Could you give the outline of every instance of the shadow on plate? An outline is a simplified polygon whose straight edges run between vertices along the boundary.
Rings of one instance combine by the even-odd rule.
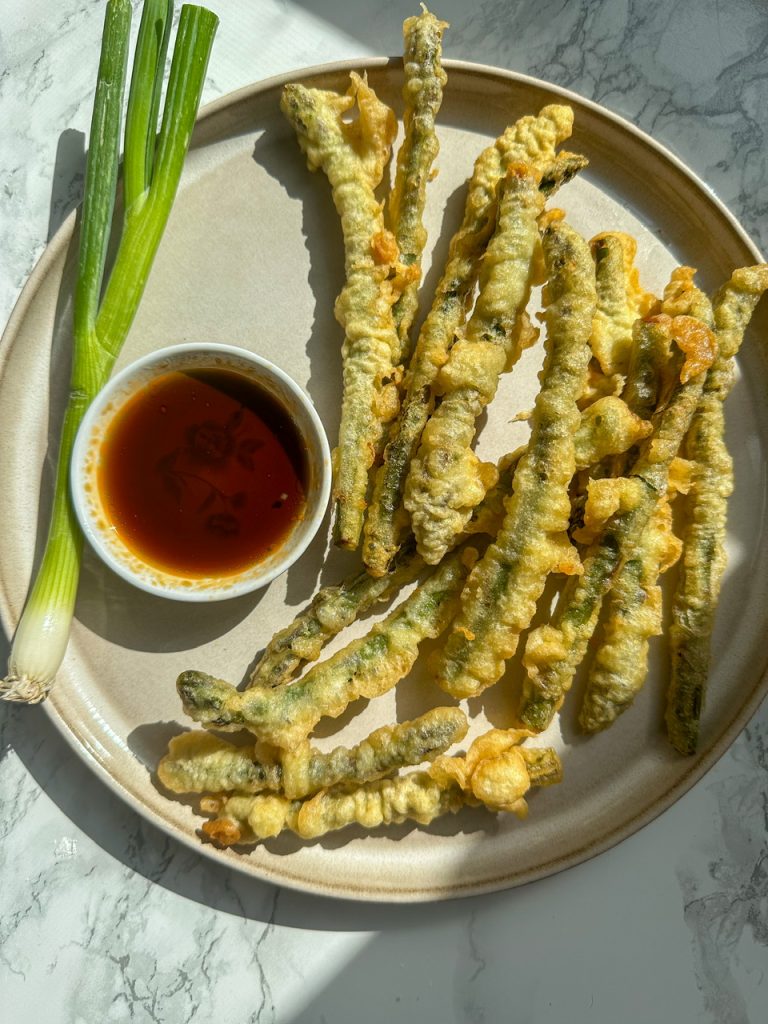
[[[81,203],[85,173],[86,156],[85,151],[85,136],[83,132],[68,127],[59,136],[52,175],[51,192],[47,238],[49,242],[70,214]]]
[[[191,650],[215,639],[230,631],[253,611],[264,597],[266,589],[223,601],[197,604],[170,600],[147,593],[133,586],[109,570],[89,549],[85,551],[76,608],[77,617],[88,629],[110,642],[129,650],[163,653]]]

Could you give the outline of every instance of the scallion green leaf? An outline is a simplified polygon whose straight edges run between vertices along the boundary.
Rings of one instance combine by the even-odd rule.
[[[145,0],[136,46],[126,118],[124,155],[124,202],[126,211],[142,200],[152,180],[160,100],[173,11],[173,0]]]

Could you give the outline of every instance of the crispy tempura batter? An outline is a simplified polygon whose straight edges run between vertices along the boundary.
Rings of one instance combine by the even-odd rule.
[[[255,733],[260,740],[285,748],[293,747],[307,737],[321,717],[339,717],[351,702],[361,697],[372,699],[388,691],[409,672],[416,659],[420,642],[428,637],[438,637],[456,611],[459,591],[476,554],[471,548],[452,555],[400,605],[366,635],[308,671],[304,677],[288,686],[267,690],[253,688],[239,692],[228,683],[200,672],[188,671],[179,676],[177,687],[187,715],[209,727],[227,730],[246,728]]]
[[[334,637],[377,603],[388,601],[424,570],[425,566],[412,541],[400,549],[387,576],[374,578],[365,571],[355,574],[338,585],[321,588],[306,610],[302,611],[291,623],[272,637],[252,672],[248,685],[272,689],[290,682],[304,664],[318,660],[324,646]],[[460,542],[478,534],[496,535],[504,516],[503,500],[510,494],[516,463],[523,449],[500,460],[498,468],[499,479],[474,510],[464,532],[456,541]],[[590,450],[585,446],[587,458]]]
[[[429,564],[437,564],[469,519],[473,509],[496,479],[495,465],[481,462],[472,449],[477,419],[495,395],[501,373],[514,365],[523,349],[534,341],[539,333],[532,328],[525,312],[537,268],[541,264],[538,218],[546,202],[533,166],[511,165],[502,183],[497,226],[487,248],[480,275],[480,293],[465,332],[455,341],[434,385],[440,401],[425,427],[406,482],[404,501],[422,557]]]
[[[654,419],[654,433],[642,444],[629,476],[640,500],[627,510],[612,517],[585,555],[583,575],[566,583],[550,624],[538,628],[529,635],[523,659],[527,677],[524,683],[520,719],[526,727],[540,731],[546,728],[563,701],[595,628],[603,598],[609,589],[614,574],[623,561],[634,558],[659,497],[667,493],[669,467],[681,444],[701,395],[704,379],[704,372],[684,382],[676,378],[670,398]],[[669,340],[681,333],[670,316],[662,314],[649,319],[648,330],[661,331]],[[695,291],[695,309],[711,324],[709,304],[702,292]],[[684,362],[679,353],[674,361],[679,379]],[[605,480],[602,485],[624,487],[624,482]],[[698,329],[702,332],[710,331],[707,323],[701,322]]]
[[[412,820],[425,825],[442,815],[458,811],[462,806],[484,804],[492,811],[507,811],[524,818],[528,810],[524,795],[532,785],[549,785],[560,781],[562,772],[558,757],[552,749],[527,749],[516,746],[527,734],[522,732],[495,730],[474,742],[465,758],[440,758],[425,772],[419,771],[349,789],[340,788],[322,791],[304,802],[279,796],[232,796],[217,807],[218,819],[203,824],[203,832],[221,845],[252,842],[275,836],[287,828],[307,840],[356,823],[366,828]]]
[[[473,512],[462,536],[470,536],[480,533],[495,537],[503,522],[505,510],[504,502],[511,495],[515,471],[519,462],[526,449],[522,446],[500,460],[497,466],[498,481],[486,494],[482,501]]]
[[[584,508],[582,526],[572,532],[573,539],[582,545],[591,545],[599,538],[607,522],[617,514],[623,515],[639,507],[643,499],[643,485],[637,478],[621,477],[599,477],[588,481],[586,501]]]
[[[543,243],[549,278],[546,290],[546,358],[532,419],[530,443],[515,472],[513,495],[507,500],[505,520],[498,536],[473,571],[461,597],[461,611],[435,670],[439,684],[453,696],[473,696],[498,680],[503,673],[506,659],[513,655],[521,632],[528,627],[549,572],[580,572],[580,562],[566,535],[571,509],[567,490],[575,468],[574,436],[580,416],[576,403],[582,389],[590,355],[588,342],[596,300],[593,263],[586,242],[565,223],[555,220],[544,230]]]
[[[374,194],[386,164],[396,130],[396,120],[391,110],[379,101],[364,79],[352,72],[350,89],[344,96],[291,83],[282,90],[281,109],[293,127],[311,170],[322,168],[330,183],[344,234],[346,283],[335,304],[336,317],[346,332],[343,347],[343,393],[339,443],[334,455],[334,499],[336,503],[336,533],[338,544],[348,548],[357,547],[364,517],[369,469],[373,462],[385,419],[398,411],[393,372],[401,349],[390,308],[399,295],[393,285],[397,247],[385,230],[382,209]],[[357,105],[358,118],[348,123],[343,118]]]
[[[618,375],[625,377],[629,368],[632,348],[633,326],[636,320],[649,314],[655,301],[654,297],[643,290],[640,285],[638,271],[634,264],[637,247],[635,239],[623,232],[605,232],[592,237],[590,245],[596,264],[597,305],[590,344],[603,373],[610,378]]]
[[[672,334],[680,350],[684,352],[686,357],[680,371],[680,381],[684,383],[706,370],[711,366],[717,354],[717,345],[715,336],[711,330],[702,329],[701,323],[693,316],[676,316],[672,323]]]
[[[574,441],[575,445],[576,468],[581,470],[610,456],[625,453],[651,433],[652,425],[631,410],[625,400],[612,396],[606,396],[598,399],[583,411]]]
[[[608,599],[608,611],[602,642],[596,653],[591,667],[579,720],[584,731],[596,731],[606,727],[631,704],[646,678],[649,638],[661,631],[661,592],[657,584],[659,575],[676,562],[682,546],[673,534],[669,499],[663,496],[658,503],[636,546],[635,552],[615,574]],[[635,342],[627,388],[628,402],[648,416],[669,374],[667,343],[639,320],[634,331]],[[691,326],[688,313],[699,301],[692,268],[682,267],[675,270],[665,291],[661,309],[679,324],[677,335],[695,358],[697,347],[707,348],[708,340],[697,346],[696,340],[701,334],[698,320]],[[688,466],[683,470],[683,460],[675,457],[669,467],[669,495],[688,489]],[[609,516],[620,510],[617,504],[597,526],[584,521],[593,530],[589,536],[573,535],[587,543],[593,543]],[[624,460],[613,460],[614,472],[625,472],[628,462]],[[624,478],[627,484],[639,482]],[[682,377],[687,377],[684,363]]]
[[[415,546],[411,544],[401,549],[389,573],[382,578],[374,578],[364,570],[335,586],[324,587],[316,595],[307,609],[301,613],[287,626],[272,637],[250,675],[249,685],[270,688],[285,685],[297,674],[303,664],[317,660],[324,646],[334,637],[377,603],[388,601],[406,585],[414,580],[424,568],[424,561],[415,553]]]
[[[396,361],[407,367],[411,352],[409,333],[418,305],[418,289],[421,278],[421,257],[428,237],[423,222],[427,183],[430,178],[430,170],[439,150],[435,124],[447,78],[441,64],[441,44],[443,31],[448,27],[448,23],[440,21],[425,8],[422,14],[406,19],[403,25],[404,45],[404,139],[398,154],[395,180],[388,207],[390,222],[399,249],[402,272],[405,279],[402,291],[392,310],[400,344]]]
[[[724,441],[724,421],[722,404],[732,386],[735,357],[756,304],[768,286],[768,264],[736,270],[714,299],[714,314],[718,354],[706,377],[703,393],[686,441],[686,452],[694,465],[692,486],[687,502],[688,524],[684,537],[684,551],[679,584],[674,598],[670,631],[672,674],[667,699],[666,724],[672,745],[682,754],[694,754],[698,743],[699,724],[710,660],[710,642],[716,604],[725,563],[724,543],[727,501],[733,486],[732,462]]]
[[[172,737],[168,746],[168,751],[159,762],[157,770],[158,777],[163,786],[175,793],[211,793],[234,791],[253,793],[265,790],[277,791],[281,788],[283,771],[275,751],[263,745],[236,746],[205,730],[193,730]]]
[[[382,465],[377,472],[366,525],[363,554],[365,564],[374,575],[383,575],[402,542],[409,520],[402,504],[406,476],[434,402],[433,386],[438,373],[445,362],[456,332],[463,324],[476,282],[483,253],[496,221],[498,185],[510,165],[530,162],[541,172],[553,164],[556,148],[570,135],[573,119],[572,109],[554,105],[543,108],[538,117],[524,117],[508,129],[478,157],[469,184],[462,225],[451,240],[446,266],[437,288],[431,309],[421,329],[406,380],[406,390],[399,418],[393,426]],[[560,172],[573,174],[573,166],[560,165]]]
[[[637,338],[635,327],[639,315],[658,311],[658,299],[640,289],[638,269],[634,266],[636,243],[631,237],[619,232],[605,232],[592,237],[590,246],[596,265],[597,305],[590,339],[591,359],[585,388],[579,400],[582,418],[576,440],[578,472],[571,485],[572,525],[579,526],[588,483],[591,479],[620,475],[626,461],[623,457],[644,435],[641,420],[649,418],[656,404],[650,405],[645,416],[633,406],[628,394],[627,379],[630,363],[636,368],[634,349]],[[604,448],[603,459],[597,459],[588,474],[583,471],[590,461],[579,450],[585,445]]]
[[[683,545],[672,531],[672,517],[669,499],[663,498],[656,506],[634,555],[626,561],[615,577],[609,598],[609,612],[604,626],[603,637],[590,669],[586,691],[579,717],[579,724],[584,731],[593,732],[607,727],[633,702],[646,679],[649,639],[662,633],[662,597],[657,578],[679,559]]]
[[[554,751],[549,748],[537,749],[518,746],[531,734],[524,730],[507,730],[493,729],[474,740],[465,756],[439,756],[428,770],[429,775],[445,787],[453,781],[466,793],[493,810],[500,810],[513,813],[521,819],[527,816],[528,808],[524,795],[531,785],[547,785],[559,782],[562,776],[561,764]]]
[[[381,727],[352,748],[339,746],[327,753],[313,749],[306,740],[290,751],[264,750],[261,745],[235,746],[206,731],[187,732],[173,738],[169,744],[169,751],[158,764],[158,776],[165,787],[177,793],[211,793],[224,792],[257,793],[265,790],[279,792],[292,799],[304,797],[339,783],[359,785],[383,777],[404,766],[414,766],[432,760],[466,735],[468,726],[465,714],[459,708],[435,708],[412,721]]]

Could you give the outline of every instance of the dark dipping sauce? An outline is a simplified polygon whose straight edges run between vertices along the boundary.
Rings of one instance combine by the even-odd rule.
[[[129,549],[143,561],[171,574],[195,578],[233,575],[256,564],[279,548],[304,511],[308,476],[306,447],[288,411],[262,387],[237,372],[217,368],[163,374],[128,400],[112,421],[101,447],[98,477],[102,503],[110,522]]]

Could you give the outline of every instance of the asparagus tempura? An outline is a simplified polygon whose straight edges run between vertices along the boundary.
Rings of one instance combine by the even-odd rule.
[[[346,283],[336,302],[336,315],[345,332],[342,354],[343,391],[339,442],[335,451],[333,496],[336,504],[335,538],[340,545],[353,550],[358,544],[365,512],[369,470],[375,457],[383,426],[397,411],[397,390],[393,379],[400,346],[392,315],[398,252],[394,237],[385,230],[382,209],[374,194],[389,156],[397,125],[393,112],[380,101],[364,79],[352,72],[350,89],[343,95],[293,84],[284,87],[280,107],[294,129],[311,171],[322,168],[331,185],[344,236]],[[357,105],[358,117],[349,123],[343,118]]]
[[[416,765],[432,760],[466,735],[468,726],[465,714],[459,708],[436,708],[412,721],[381,727],[353,747],[339,746],[327,753],[314,749],[305,741],[286,751],[263,749],[263,745],[236,746],[209,732],[202,730],[183,733],[169,741],[169,751],[158,764],[158,777],[165,787],[177,793],[211,793],[236,791],[240,793],[279,792],[291,799],[305,797],[325,788],[342,783],[359,785],[386,776],[401,767]]]
[[[478,276],[482,256],[496,220],[498,186],[510,165],[527,160],[535,163],[543,171],[553,165],[556,147],[570,135],[573,121],[572,109],[553,105],[544,108],[537,117],[524,117],[508,129],[478,157],[469,184],[462,224],[451,240],[447,263],[434,297],[431,309],[420,331],[406,381],[406,390],[398,420],[393,425],[382,465],[376,473],[373,495],[367,518],[363,554],[365,564],[374,575],[382,575],[402,543],[408,526],[408,517],[402,505],[406,476],[434,402],[433,386],[440,367],[444,364],[455,334],[464,322]],[[571,177],[577,168],[572,160],[558,165],[558,174]],[[551,174],[547,179],[547,187],[559,183]]]
[[[261,741],[290,749],[306,738],[323,716],[338,717],[352,701],[362,697],[371,699],[385,693],[408,674],[416,659],[421,640],[440,635],[455,612],[461,587],[476,555],[471,548],[452,555],[400,605],[366,635],[308,671],[305,676],[290,685],[271,690],[256,688],[239,691],[230,684],[201,672],[189,671],[180,674],[177,685],[187,715],[208,727],[225,730],[250,729]]]
[[[480,275],[480,293],[464,334],[456,339],[434,384],[439,403],[424,428],[419,449],[413,460],[406,483],[404,500],[421,555],[428,564],[437,564],[471,516],[472,511],[496,479],[495,465],[481,462],[472,448],[478,417],[495,396],[501,373],[515,363],[523,349],[532,343],[539,333],[532,328],[525,310],[541,264],[538,219],[545,202],[534,166],[522,164],[511,166],[501,184],[497,226],[487,248]]]
[[[732,461],[724,442],[724,421],[722,405],[732,386],[735,358],[756,304],[768,286],[768,264],[737,270],[714,298],[714,317],[719,354],[707,375],[701,399],[686,442],[686,453],[694,464],[693,484],[688,499],[689,524],[685,533],[681,576],[673,603],[672,622],[670,629],[672,674],[667,699],[666,724],[671,743],[681,754],[692,754],[696,750],[700,720],[710,659],[710,643],[716,605],[725,564],[724,539],[728,497],[733,487]]]
[[[393,189],[389,199],[389,214],[405,282],[401,293],[393,306],[393,316],[400,343],[396,361],[407,366],[411,352],[409,333],[418,305],[418,290],[421,278],[421,260],[427,237],[423,221],[427,185],[433,163],[439,151],[435,123],[447,78],[441,63],[442,32],[449,26],[424,8],[422,14],[406,19],[403,25],[405,84],[402,92],[406,103],[404,115],[404,138],[397,157],[397,169]]]
[[[704,295],[697,291],[700,312],[705,321],[693,316],[671,317],[664,313],[649,319],[649,329],[659,331],[678,344],[678,355],[675,361],[678,372],[671,396],[655,417],[654,432],[641,446],[628,478],[597,480],[590,485],[590,491],[616,498],[607,523],[585,554],[583,574],[566,584],[550,624],[536,628],[528,638],[523,659],[527,675],[524,684],[520,720],[526,727],[539,731],[545,729],[563,701],[595,628],[603,598],[609,589],[615,572],[625,560],[632,558],[660,497],[667,493],[670,466],[682,442],[702,392],[705,371],[714,356],[714,338],[706,320],[711,320]]]
[[[426,771],[419,771],[353,788],[324,790],[304,802],[277,795],[234,795],[222,801],[205,801],[206,809],[217,811],[217,818],[204,824],[203,831],[221,845],[251,843],[274,836],[287,829],[306,839],[316,838],[355,823],[367,828],[413,820],[424,825],[447,813],[456,813],[461,807],[483,805],[493,812],[506,811],[525,818],[528,808],[524,797],[531,786],[544,786],[559,782],[562,774],[558,756],[553,749],[528,749],[518,745],[527,732],[493,730],[475,741],[465,757],[449,758],[441,757]]]
[[[590,354],[588,344],[596,300],[593,262],[586,242],[564,222],[553,218],[542,234],[548,274],[546,320],[545,362],[531,423],[531,438],[516,470],[512,496],[507,500],[504,523],[497,537],[473,571],[461,596],[461,611],[435,668],[438,683],[453,696],[472,696],[499,680],[507,660],[515,652],[521,632],[529,626],[549,572],[579,573],[579,557],[566,536],[570,515],[568,488],[575,469],[574,435],[580,418],[577,402],[583,386]]]

